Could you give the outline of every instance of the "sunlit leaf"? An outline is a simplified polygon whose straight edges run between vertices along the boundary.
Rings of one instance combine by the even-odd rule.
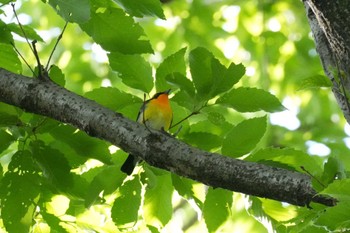
[[[112,213],[111,216],[114,222],[119,228],[123,228],[133,226],[135,221],[137,221],[138,217],[138,211],[140,207],[141,203],[141,184],[138,178],[134,176],[134,179],[128,181],[123,184],[119,189],[120,196],[115,199],[112,209]]]
[[[108,55],[110,64],[113,70],[115,70],[121,78],[124,83],[129,86],[133,88],[141,90],[147,93],[149,93],[153,87],[152,69],[149,63],[145,61],[145,59],[139,55],[124,55],[120,53],[115,52]]]
[[[172,214],[172,201],[171,203],[172,198],[173,188],[171,182],[171,178],[170,174],[164,174],[166,175],[157,176],[156,183],[147,186],[144,198],[144,204],[143,208],[144,212],[144,217],[147,224],[157,227],[161,227],[166,225],[171,218]]]
[[[165,78],[169,75],[173,74],[174,73],[179,73],[185,76],[186,71],[186,67],[184,57],[186,50],[186,48],[182,48],[182,49],[164,59],[164,60],[159,66],[157,69],[155,82],[157,91],[162,91],[166,90],[170,88],[169,84],[167,84]]]
[[[258,111],[263,110],[267,112],[276,112],[280,111],[285,110],[284,106],[280,102],[274,95],[261,89],[253,88],[239,87],[241,88],[234,89],[229,92],[225,94],[216,101],[217,104],[221,104],[235,109],[240,112],[254,112]]]
[[[16,53],[11,45],[7,44],[0,43],[0,68],[3,68],[9,71],[16,73],[21,73],[22,71],[21,63]]]
[[[130,14],[137,17],[150,16],[156,16],[162,19],[166,19],[165,18],[163,11],[161,7],[160,1],[156,0],[147,0],[139,1],[119,0],[113,0],[115,1],[125,8],[126,11]]]
[[[127,16],[123,10],[116,8],[108,8],[103,11],[97,11],[92,13],[89,21],[83,24],[80,24],[81,28],[93,38],[95,42],[100,44],[104,49],[108,51],[119,52],[125,54],[145,53],[149,53],[153,52],[149,41],[139,38],[144,36],[144,32],[140,25],[136,23],[131,16]]]
[[[70,22],[74,22],[79,24],[84,23],[89,20],[90,16],[90,1],[88,0],[50,0],[49,3],[57,12],[61,17]]]
[[[217,189],[209,188],[208,192],[206,195],[206,197],[203,208],[203,213],[206,225],[209,232],[216,232],[216,231],[227,219],[229,215],[231,206],[232,204],[232,192],[218,188]]]

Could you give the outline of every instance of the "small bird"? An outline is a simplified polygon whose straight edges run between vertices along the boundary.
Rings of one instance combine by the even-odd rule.
[[[170,105],[168,96],[171,90],[169,90],[162,92],[157,93],[150,99],[144,102],[138,114],[137,118],[137,122],[144,124],[147,127],[157,130],[162,130],[166,131],[170,128],[172,121],[173,113]],[[122,166],[121,171],[129,175],[131,175],[136,165],[140,160],[138,157],[129,154],[128,157]]]

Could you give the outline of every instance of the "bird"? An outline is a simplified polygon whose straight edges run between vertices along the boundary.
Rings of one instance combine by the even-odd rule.
[[[152,98],[145,101],[144,102],[139,111],[137,118],[137,122],[145,125],[149,129],[159,130],[166,131],[170,128],[172,123],[173,113],[172,109],[170,105],[169,96],[171,89],[161,92],[156,93]],[[121,171],[127,174],[127,175],[131,175],[136,165],[141,159],[131,154],[129,154],[126,160],[121,167]]]

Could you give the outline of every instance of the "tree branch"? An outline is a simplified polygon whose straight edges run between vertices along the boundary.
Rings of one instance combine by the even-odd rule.
[[[315,190],[311,186],[310,176],[300,173],[256,163],[239,160],[200,150],[190,146],[166,134],[159,132],[150,133],[144,126],[128,119],[92,101],[77,95],[49,81],[42,81],[11,73],[0,68],[0,101],[16,106],[29,112],[50,117],[59,121],[71,124],[92,136],[106,140],[128,152],[141,157],[148,163],[155,166],[198,181],[213,187],[218,187],[251,195],[282,201],[301,206],[308,205],[311,201],[329,206],[335,205],[336,200],[325,196],[317,195]]]

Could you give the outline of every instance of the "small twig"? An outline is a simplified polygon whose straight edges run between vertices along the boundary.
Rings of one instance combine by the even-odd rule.
[[[40,62],[40,59],[37,51],[36,46],[37,41],[35,40],[33,40],[32,43],[33,48],[33,52],[37,62],[38,70],[38,75],[39,79],[43,79],[42,72],[43,67],[42,66]]]
[[[300,166],[301,169],[305,172],[312,178],[316,180],[321,186],[325,188],[326,186],[318,179],[314,176],[308,171],[303,167],[305,166]]]
[[[47,62],[47,64],[45,68],[46,71],[48,71],[48,68],[52,57],[54,52],[55,51],[57,46],[59,42],[62,38],[66,28],[68,24],[68,21],[67,21],[64,26],[62,30],[62,31],[58,37],[53,49],[51,53]]]
[[[203,105],[203,106],[198,109],[199,110],[194,111],[184,118],[175,124],[170,127],[169,129],[173,128],[180,124],[192,116],[195,115],[199,114],[200,112],[206,105]]]
[[[34,53],[34,51],[31,45],[25,32],[22,26],[22,25],[19,20],[15,9],[15,4],[13,3],[11,3],[12,8],[16,19],[22,32],[24,37],[32,52]]]

